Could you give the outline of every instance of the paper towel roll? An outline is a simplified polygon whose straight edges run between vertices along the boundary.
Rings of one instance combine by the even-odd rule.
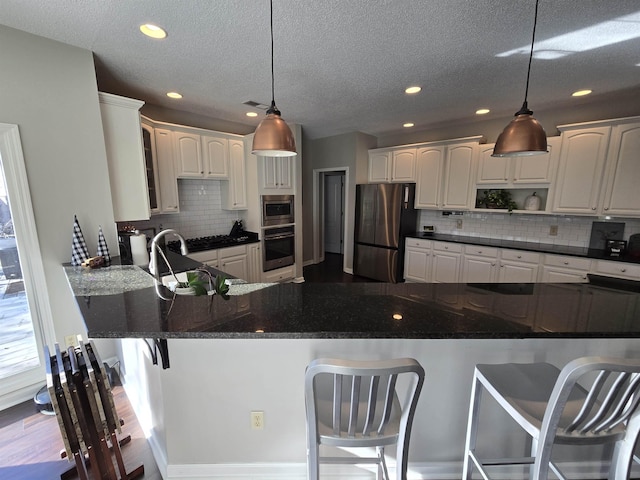
[[[149,255],[147,249],[147,242],[146,235],[142,234],[137,234],[130,237],[131,248],[133,264],[140,266],[147,266],[149,263]]]

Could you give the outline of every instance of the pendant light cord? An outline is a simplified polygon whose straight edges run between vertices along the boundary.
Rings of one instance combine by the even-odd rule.
[[[523,114],[527,114],[531,115],[533,112],[528,109],[528,103],[527,103],[530,75],[532,60],[534,48],[536,28],[537,24],[538,8],[539,0],[536,0],[534,17],[534,21],[532,37],[530,53],[527,75],[525,92],[525,96],[524,100],[523,105],[520,111],[516,113],[516,115]]]
[[[271,45],[271,74],[272,100],[271,105],[266,114],[272,113],[280,114],[275,104],[274,83],[274,46],[273,23],[273,0],[270,0],[270,23]]]

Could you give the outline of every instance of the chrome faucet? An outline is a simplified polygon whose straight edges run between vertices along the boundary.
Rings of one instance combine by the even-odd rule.
[[[182,255],[187,255],[188,251],[185,239],[176,231],[172,229],[167,229],[159,232],[152,240],[150,250],[151,250],[150,255],[149,271],[158,281],[160,277],[158,265],[158,251],[171,271],[169,263],[157,242],[161,239],[161,238],[170,233],[174,234],[180,241],[180,249]]]

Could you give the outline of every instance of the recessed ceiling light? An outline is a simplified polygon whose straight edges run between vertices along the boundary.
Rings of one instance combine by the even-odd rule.
[[[407,122],[409,123],[405,123],[404,122],[403,127],[407,128],[414,127],[414,123],[413,123]]]
[[[248,112],[247,111],[246,116],[251,117],[256,117],[259,115],[255,112]]]
[[[412,86],[405,89],[405,93],[409,94],[413,94],[417,93],[421,91],[421,87],[417,86]]]
[[[166,31],[162,29],[162,28],[152,24],[144,24],[139,27],[141,32],[145,35],[152,38],[157,39],[164,39],[167,35]]]
[[[181,99],[182,97],[182,95],[180,93],[176,92],[168,92],[166,95],[171,98],[176,99]]]
[[[475,113],[478,115],[483,115],[488,113],[491,111],[488,109],[484,108],[482,109],[478,109]]]
[[[588,94],[592,93],[592,90],[586,89],[584,90],[580,90],[573,93],[572,92],[572,96],[576,97],[588,95]]]

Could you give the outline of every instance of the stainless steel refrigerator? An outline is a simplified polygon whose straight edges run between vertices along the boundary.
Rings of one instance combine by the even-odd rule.
[[[403,280],[404,260],[404,236],[416,231],[417,221],[417,212],[414,206],[415,184],[364,184],[356,186],[356,205],[354,251],[354,274],[381,281],[395,283]]]

